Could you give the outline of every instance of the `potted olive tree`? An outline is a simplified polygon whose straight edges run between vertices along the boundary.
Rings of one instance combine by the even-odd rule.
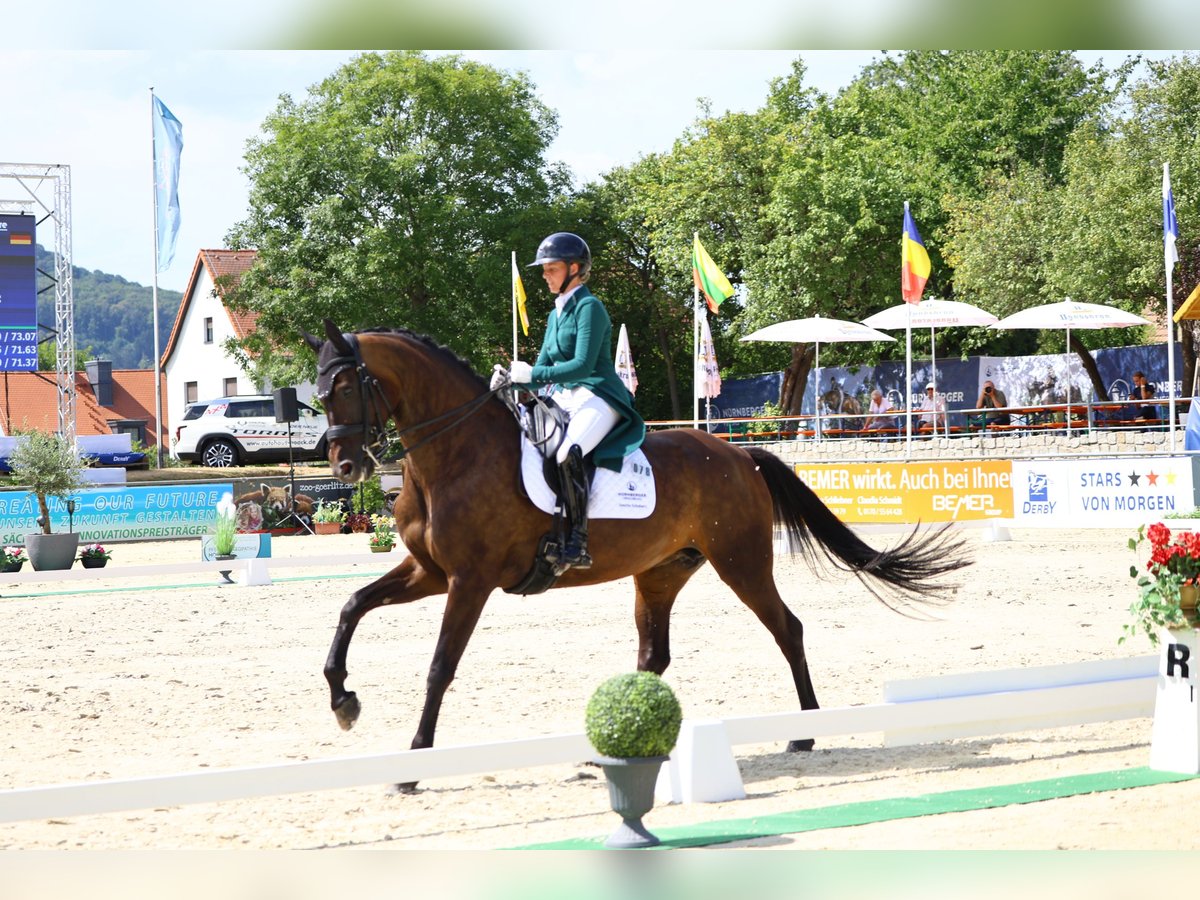
[[[24,486],[36,496],[39,514],[38,521],[42,531],[25,535],[25,545],[33,570],[70,569],[78,548],[78,532],[52,534],[49,498],[66,500],[69,494],[85,486],[83,475],[86,464],[77,455],[74,447],[60,435],[32,430],[24,434],[8,458],[14,484]]]
[[[653,807],[655,786],[660,768],[673,748],[680,732],[682,715],[678,701],[668,685],[652,671],[617,675],[600,685],[590,699],[586,711],[586,734],[593,747],[600,755],[598,761],[607,777],[611,807],[622,817],[622,825],[606,840],[606,846],[617,848],[638,848],[656,846],[660,840],[644,828],[640,819]]]

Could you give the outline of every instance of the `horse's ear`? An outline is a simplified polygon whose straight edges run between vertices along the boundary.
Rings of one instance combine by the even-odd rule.
[[[324,322],[326,334],[328,338],[341,353],[349,355],[353,354],[353,350],[348,344],[344,335],[336,325],[330,318],[325,318]]]
[[[319,353],[321,347],[323,343],[322,340],[310,334],[301,328],[301,334],[305,343],[315,352]]]

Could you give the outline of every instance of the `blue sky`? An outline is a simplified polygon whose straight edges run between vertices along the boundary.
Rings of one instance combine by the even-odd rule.
[[[67,164],[71,170],[74,263],[149,285],[153,276],[153,244],[149,91],[150,86],[183,124],[185,144],[180,173],[181,226],[174,263],[158,277],[160,287],[183,290],[198,249],[224,246],[227,230],[246,213],[247,182],[240,172],[244,147],[284,92],[297,98],[353,55],[347,51],[128,50],[46,49],[6,52],[6,89],[0,162]],[[787,74],[797,54],[809,65],[808,83],[830,94],[849,82],[877,53],[853,50],[751,50],[698,53],[694,50],[552,51],[497,50],[466,53],[503,69],[528,71],[543,100],[560,114],[560,133],[549,155],[568,164],[579,179],[593,178],[644,153],[667,150],[698,113],[698,98],[709,98],[714,112],[757,109],[765,98],[770,80]],[[1126,55],[1123,51],[1080,53],[1086,64],[1102,58],[1110,67]],[[0,201],[23,195],[8,179],[0,179]],[[50,245],[52,234],[40,231],[39,242]]]

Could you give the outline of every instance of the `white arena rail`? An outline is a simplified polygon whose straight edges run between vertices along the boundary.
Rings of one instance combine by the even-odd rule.
[[[1154,715],[1158,656],[966,674],[888,683],[881,704],[703,721],[685,720],[680,740],[659,781],[659,795],[676,802],[712,802],[745,797],[730,746],[883,731],[887,745],[915,744],[962,736],[974,736],[1150,716]],[[229,800],[472,775],[539,766],[577,763],[596,756],[584,734],[569,734],[496,743],[405,751],[371,756],[328,759],[141,778],[0,790],[0,822],[55,818]]]

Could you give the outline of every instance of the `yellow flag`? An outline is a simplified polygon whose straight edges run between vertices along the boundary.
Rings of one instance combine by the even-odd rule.
[[[529,333],[529,324],[526,306],[526,295],[514,255],[512,262],[512,287],[514,300],[519,316],[523,331],[526,337]]]

